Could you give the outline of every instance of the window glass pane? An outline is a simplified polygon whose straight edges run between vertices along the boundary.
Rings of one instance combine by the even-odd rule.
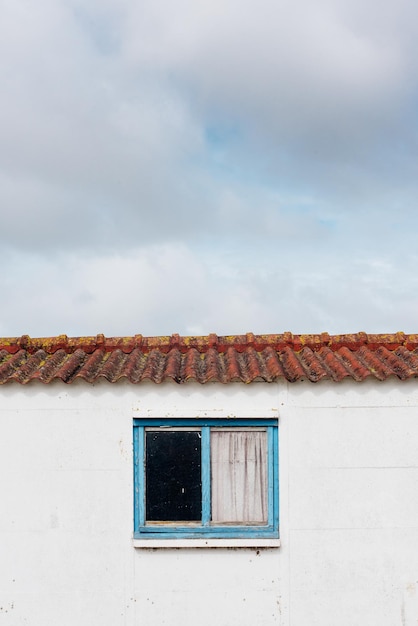
[[[244,523],[267,524],[267,431],[211,431],[211,468],[212,502],[212,522],[217,523]]]
[[[146,521],[200,521],[202,508],[201,501],[201,437],[200,432],[192,431],[146,431]]]

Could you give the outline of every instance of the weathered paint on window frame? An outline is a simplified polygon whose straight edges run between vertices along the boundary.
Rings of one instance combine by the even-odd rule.
[[[155,419],[139,418],[134,420],[134,538],[148,539],[209,537],[218,538],[279,538],[278,440],[278,420],[269,418],[211,419],[198,418]],[[231,452],[230,462],[224,448],[233,449],[241,448],[241,452]],[[235,488],[238,492],[232,503],[228,503]],[[222,441],[223,451],[216,451]],[[150,447],[154,449],[155,459],[150,452]],[[236,466],[231,469],[227,468],[229,463]]]

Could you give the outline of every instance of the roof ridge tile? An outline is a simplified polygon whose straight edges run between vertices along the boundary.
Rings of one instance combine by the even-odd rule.
[[[10,353],[16,353],[19,349],[23,349],[30,353],[34,353],[39,349],[43,349],[49,354],[53,353],[60,349],[64,349],[68,353],[72,353],[79,349],[89,353],[101,347],[106,351],[112,351],[118,348],[124,353],[128,353],[137,348],[146,353],[156,348],[165,354],[173,347],[177,347],[183,354],[193,347],[204,353],[210,348],[215,348],[220,352],[225,352],[230,346],[241,352],[252,345],[258,352],[269,346],[279,350],[289,347],[298,352],[306,346],[317,352],[321,347],[327,346],[334,350],[344,347],[354,350],[366,345],[371,349],[376,349],[383,344],[391,351],[404,344],[409,350],[418,347],[418,334],[406,334],[402,332],[382,334],[369,334],[362,332],[349,334],[331,335],[326,332],[318,334],[293,334],[289,331],[279,334],[257,335],[251,332],[241,335],[231,335],[219,336],[214,333],[200,336],[183,336],[175,333],[170,336],[144,336],[140,334],[129,336],[107,337],[102,334],[91,336],[69,337],[65,334],[51,337],[41,337],[33,338],[28,335],[23,335],[19,337],[0,338],[0,348]]]

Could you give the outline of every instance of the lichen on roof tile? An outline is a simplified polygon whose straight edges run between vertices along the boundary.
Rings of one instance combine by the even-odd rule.
[[[46,384],[57,379],[69,384],[79,378],[90,384],[101,378],[113,383],[124,377],[134,385],[146,379],[158,384],[170,379],[180,384],[188,381],[225,383],[239,381],[245,383],[261,380],[268,382],[283,379],[292,382],[303,380],[314,382],[326,379],[336,382],[349,378],[359,382],[369,377],[385,380],[391,376],[404,380],[418,376],[418,334],[393,333],[385,334],[368,334],[361,332],[353,334],[331,335],[327,333],[296,335],[290,333],[256,335],[250,332],[243,335],[218,336],[215,332],[205,336],[182,336],[178,335],[148,337],[138,334],[133,336],[109,337],[99,334],[95,336],[69,337],[62,335],[54,337],[32,338],[27,335],[9,338],[0,338],[0,385],[12,381],[24,384],[36,379]]]

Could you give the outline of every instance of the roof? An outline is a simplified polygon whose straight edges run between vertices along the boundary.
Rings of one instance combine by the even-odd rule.
[[[401,332],[394,334],[372,334],[360,333],[334,336],[324,333],[316,335],[297,335],[287,332],[282,334],[221,336],[211,334],[207,336],[187,337],[176,335],[161,337],[145,337],[141,336],[108,338],[103,335],[69,338],[65,335],[47,338],[31,338],[26,335],[19,338],[0,338],[0,384],[13,381],[23,384],[36,380],[46,383],[59,379],[67,384],[81,378],[90,384],[104,378],[112,384],[123,378],[134,384],[147,380],[157,383],[170,380],[180,383],[192,380],[202,383],[214,381],[224,383],[239,381],[246,383],[257,381],[273,382],[281,378],[291,382],[302,380],[317,382],[325,378],[338,383],[346,378],[359,382],[369,377],[383,381],[392,375],[402,380],[418,376],[418,334],[408,335]]]

